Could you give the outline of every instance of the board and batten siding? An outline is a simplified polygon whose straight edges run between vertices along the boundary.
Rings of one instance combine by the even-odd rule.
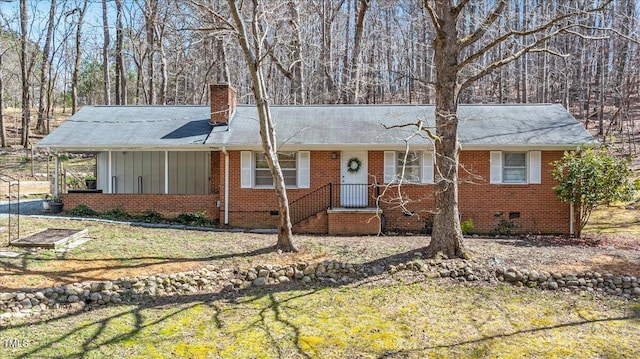
[[[169,194],[207,194],[210,190],[209,182],[210,170],[210,152],[184,151],[168,152],[169,160]]]
[[[165,151],[111,151],[111,176],[115,178],[113,193],[133,193],[156,194],[164,193],[165,185]],[[196,151],[170,151],[168,155],[169,177],[169,194],[206,194],[210,192],[209,180],[210,174],[210,152]],[[110,179],[108,170],[109,152],[100,152],[97,156],[97,168],[98,188],[108,193]]]

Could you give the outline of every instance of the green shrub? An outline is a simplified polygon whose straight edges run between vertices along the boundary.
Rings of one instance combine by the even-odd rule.
[[[213,226],[217,225],[217,220],[213,220],[206,217],[206,211],[199,211],[201,212],[189,213],[182,213],[175,218],[175,222],[185,225],[190,226]]]
[[[563,202],[576,204],[580,220],[579,231],[585,226],[591,214],[596,207],[618,201],[628,201],[634,198],[637,186],[632,179],[631,158],[618,158],[604,147],[597,149],[583,147],[578,151],[566,152],[561,160],[553,162],[554,169],[551,176],[559,183],[553,188],[558,198]]]
[[[514,221],[510,220],[501,219],[496,226],[492,231],[492,234],[497,235],[503,235],[510,236],[512,233],[512,229],[516,228],[516,224]]]
[[[104,213],[102,215],[103,218],[107,219],[123,221],[129,221],[133,219],[133,216],[128,213],[122,209],[121,208],[117,208],[112,210],[111,210]]]
[[[467,220],[461,222],[461,230],[463,235],[467,235],[468,234],[473,230],[474,226],[473,220],[471,218]]]
[[[83,204],[82,204],[75,207],[68,211],[68,215],[69,214],[73,216],[86,217],[90,217],[99,215],[99,213],[91,208]]]
[[[142,222],[153,223],[161,223],[166,221],[166,218],[156,211],[151,209],[149,209],[144,211],[142,215],[136,219]]]

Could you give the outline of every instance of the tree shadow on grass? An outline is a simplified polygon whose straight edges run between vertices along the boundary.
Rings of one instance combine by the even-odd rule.
[[[268,316],[272,317],[290,333],[290,341],[298,356],[307,358],[312,357],[301,348],[300,329],[283,315],[283,304],[289,301],[314,294],[324,289],[344,286],[346,284],[325,280],[307,284],[295,281],[289,283],[272,285],[260,288],[253,287],[226,292],[221,289],[215,292],[191,294],[181,294],[162,296],[152,296],[141,294],[135,302],[115,304],[89,311],[82,309],[73,310],[52,318],[41,320],[40,325],[50,325],[68,320],[82,314],[114,308],[133,305],[132,309],[105,317],[73,328],[57,337],[42,343],[17,356],[17,358],[26,358],[43,355],[48,350],[73,338],[83,338],[83,332],[93,332],[84,338],[76,351],[67,355],[59,355],[60,358],[83,357],[90,352],[112,344],[120,344],[134,337],[144,329],[161,323],[201,304],[215,306],[216,301],[225,300],[235,304],[254,302],[267,298],[267,304],[260,311],[260,319],[251,325],[265,329],[271,340],[271,345],[283,356],[279,337],[269,330]],[[415,251],[411,251],[382,258],[363,264],[363,266],[379,271],[389,264],[397,264],[408,261]],[[99,340],[107,332],[110,326],[116,326],[115,322],[133,315],[134,324],[129,328],[106,340]],[[168,310],[167,307],[179,307],[169,313],[147,323],[144,319],[144,311],[150,309]],[[352,286],[375,285],[377,280],[376,276],[357,276]],[[23,324],[6,326],[5,330],[27,330],[31,324],[28,320]],[[217,328],[222,328],[223,322],[219,315],[221,310],[217,310],[213,320]],[[270,247],[246,253],[243,255],[252,255],[274,250]],[[285,298],[277,298],[276,293],[296,293]]]
[[[291,356],[308,358],[316,356],[304,346],[303,329],[289,319],[287,302],[311,296],[325,289],[344,287],[376,286],[388,284],[388,274],[374,275],[381,268],[406,262],[414,258],[416,249],[356,265],[368,268],[373,272],[351,277],[355,280],[349,284],[325,280],[306,284],[301,281],[229,291],[218,290],[204,293],[151,296],[142,294],[133,302],[110,305],[89,311],[82,309],[67,312],[55,317],[41,320],[38,325],[57,327],[71,321],[69,328],[51,338],[44,336],[17,356],[17,358],[40,357],[61,346],[76,345],[68,354],[57,354],[56,357],[65,358],[85,357],[110,351],[106,348],[113,345],[125,345],[131,340],[135,341],[139,335],[150,335],[142,331],[148,330],[161,341],[163,335],[153,328],[180,316],[200,305],[208,305],[215,310],[210,323],[219,330],[230,324],[222,315],[227,310],[249,310],[246,305],[257,302],[258,317],[243,328],[233,330],[262,330],[268,338],[271,348],[265,348],[265,353],[271,349],[278,358]],[[551,326],[538,326],[512,332],[456,342],[423,347],[418,349],[391,351],[380,354],[380,358],[400,357],[420,354],[430,350],[452,348],[531,333],[602,322],[638,320],[638,312],[625,316],[610,318],[585,319]],[[29,331],[32,321],[7,326],[4,331]],[[150,309],[162,311],[157,317],[148,313]],[[91,322],[80,321],[83,314],[90,317]],[[231,309],[220,309],[227,302]],[[178,342],[183,338],[170,337]],[[118,310],[132,305],[132,309]],[[416,277],[417,282],[425,279]],[[133,323],[123,325],[127,320]],[[119,311],[113,315],[109,311]],[[249,313],[239,314],[246,317]],[[165,353],[170,356],[177,353]]]
[[[533,333],[541,333],[547,331],[596,323],[613,322],[636,320],[640,318],[637,314],[633,315],[619,317],[594,319],[576,321],[547,326],[543,326],[515,331],[507,333],[485,336],[475,339],[463,341],[459,341],[454,343],[429,346],[416,349],[395,351],[389,351],[378,357],[379,359],[403,357],[414,354],[426,353],[431,350],[444,349],[450,349],[467,345],[478,344],[496,339],[507,339],[511,337]]]

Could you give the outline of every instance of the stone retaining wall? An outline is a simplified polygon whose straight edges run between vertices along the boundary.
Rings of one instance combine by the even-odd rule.
[[[626,296],[640,296],[640,284],[637,277],[616,275],[593,272],[575,274],[569,273],[551,273],[500,268],[492,269],[473,267],[471,262],[460,260],[417,260],[395,265],[357,265],[332,261],[317,263],[300,263],[288,265],[266,265],[240,271],[219,268],[211,264],[198,270],[173,274],[160,274],[152,276],[128,277],[112,281],[74,283],[38,290],[0,293],[0,323],[16,316],[27,316],[53,309],[76,309],[137,301],[145,297],[187,294],[216,291],[230,292],[248,288],[296,282],[308,283],[319,282],[329,285],[346,284],[373,275],[387,273],[392,275],[400,271],[412,271],[421,273],[425,278],[449,278],[464,282],[471,281],[503,282],[515,285],[548,290],[560,289]]]

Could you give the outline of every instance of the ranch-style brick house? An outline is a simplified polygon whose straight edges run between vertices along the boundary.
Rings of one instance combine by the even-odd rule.
[[[245,228],[275,228],[278,214],[272,181],[261,151],[258,116],[255,105],[237,105],[235,89],[225,84],[211,86],[211,106],[85,106],[37,145],[53,153],[94,153],[97,158],[97,189],[60,194],[67,210],[83,203],[98,212],[118,208],[133,213],[154,210],[168,216],[204,211],[223,225]],[[380,228],[396,231],[420,231],[428,227],[434,205],[433,184],[439,176],[434,170],[433,146],[427,139],[417,137],[405,142],[415,128],[385,127],[416,122],[419,118],[432,126],[434,122],[434,105],[311,105],[307,106],[271,106],[276,128],[280,164],[283,169],[295,232],[326,234],[376,234]],[[552,189],[551,162],[560,159],[564,152],[595,140],[562,106],[555,104],[459,105],[460,170],[459,205],[462,220],[473,219],[473,233],[489,233],[506,226],[513,233],[573,234],[576,211],[568,204],[559,202]],[[405,145],[409,150],[405,162]],[[398,205],[401,197],[406,206]]]

